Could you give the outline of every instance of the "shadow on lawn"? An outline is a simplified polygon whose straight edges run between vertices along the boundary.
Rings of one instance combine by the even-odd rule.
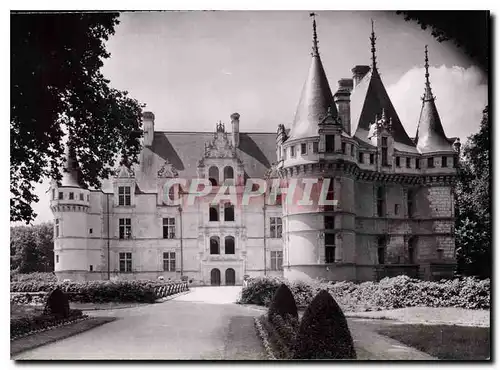
[[[480,327],[472,327],[448,325],[424,325],[402,324],[392,325],[388,324],[384,324],[375,329],[376,332],[396,340],[406,345],[417,349],[442,360],[486,360],[490,358],[490,328]]]

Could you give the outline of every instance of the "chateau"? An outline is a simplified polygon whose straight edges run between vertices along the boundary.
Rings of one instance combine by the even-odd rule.
[[[143,113],[143,147],[138,165],[118,168],[114,178],[105,181],[100,190],[89,190],[78,181],[78,162],[69,147],[62,181],[51,186],[51,206],[55,221],[55,272],[59,278],[72,280],[186,278],[196,284],[228,285],[241,284],[244,276],[278,275],[294,280],[311,278],[363,281],[402,274],[427,279],[435,279],[452,275],[455,265],[453,188],[460,145],[458,140],[446,138],[431,90],[427,50],[425,56],[424,94],[421,102],[408,100],[407,105],[422,104],[415,139],[408,135],[384,87],[376,60],[375,33],[371,34],[372,56],[371,65],[359,65],[352,68],[353,77],[339,80],[337,91],[333,94],[326,76],[319,51],[316,22],[313,18],[313,42],[310,67],[293,121],[288,125],[279,125],[277,132],[255,133],[240,131],[240,115],[234,112],[230,117],[230,128],[219,122],[213,132],[155,132],[155,115],[150,112]],[[251,178],[275,180],[288,183],[296,179],[300,191],[307,192],[308,185],[319,191],[317,181],[329,180],[327,198],[336,200],[336,205],[313,205],[301,207],[283,201],[283,194],[270,188],[247,205],[220,198],[217,194],[221,187],[234,188],[239,198]],[[185,199],[193,195],[193,188],[181,185],[180,179],[206,179],[212,186],[212,192],[190,204]]]

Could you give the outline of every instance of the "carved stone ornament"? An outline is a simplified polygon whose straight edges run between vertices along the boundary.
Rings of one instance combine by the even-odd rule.
[[[159,178],[170,178],[177,177],[178,173],[174,166],[167,159],[164,163],[160,169],[157,174]]]
[[[116,169],[115,173],[115,177],[118,178],[134,178],[135,176],[134,170],[122,164]]]
[[[267,179],[279,178],[279,174],[278,170],[277,165],[276,163],[273,163],[269,169],[267,169],[265,174],[264,177],[267,181]]]
[[[204,158],[235,158],[235,151],[233,146],[231,142],[228,138],[228,136],[224,129],[224,125],[220,122],[216,127],[216,131],[213,138],[211,142],[205,143]]]
[[[392,134],[393,129],[392,124],[392,117],[387,118],[386,114],[385,109],[382,109],[382,115],[380,119],[379,120],[377,115],[375,116],[375,120],[373,124],[373,136],[375,136],[385,130]]]

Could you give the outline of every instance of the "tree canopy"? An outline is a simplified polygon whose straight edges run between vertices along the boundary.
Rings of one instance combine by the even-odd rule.
[[[54,256],[53,233],[53,223],[44,223],[32,226],[19,226],[11,227],[10,234],[11,270],[20,273],[43,272],[50,272],[54,271]]]
[[[11,221],[31,222],[36,216],[30,204],[39,200],[34,191],[34,184],[41,182],[45,178],[61,179],[61,168],[64,162],[63,136],[66,130],[80,167],[82,181],[90,187],[100,187],[102,179],[108,178],[115,167],[114,159],[118,153],[129,163],[137,162],[140,149],[141,105],[137,100],[128,97],[127,92],[114,89],[100,71],[104,60],[110,56],[105,47],[105,41],[114,34],[119,13],[12,13],[11,18],[11,164],[10,172],[11,210]]]
[[[490,277],[492,260],[491,247],[492,232],[491,217],[491,189],[490,166],[490,126],[487,106],[484,110],[479,132],[469,137],[463,148],[458,180],[456,188],[456,237],[458,272],[467,275],[476,275],[483,278]]]
[[[461,47],[484,71],[488,71],[489,56],[489,30],[490,16],[489,11],[448,11],[398,11],[397,13],[403,15],[406,21],[416,21],[424,30],[431,27],[431,33],[439,42],[448,41],[454,42],[457,47]]]

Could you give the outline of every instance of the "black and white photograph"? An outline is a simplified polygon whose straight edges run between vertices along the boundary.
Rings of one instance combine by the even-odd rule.
[[[286,360],[310,365],[319,361],[392,362],[492,361],[491,303],[493,270],[492,135],[489,118],[492,67],[492,17],[490,10],[315,10],[297,10],[19,10],[9,9],[10,46],[10,193],[10,361],[16,366],[39,360],[180,360],[184,362],[244,361],[258,366]]]

